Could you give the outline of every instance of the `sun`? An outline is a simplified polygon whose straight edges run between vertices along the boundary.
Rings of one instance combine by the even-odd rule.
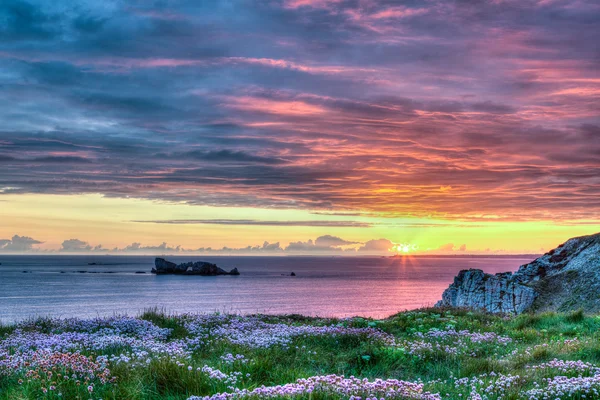
[[[411,244],[399,243],[400,244],[396,244],[392,247],[391,251],[396,253],[397,254],[408,254],[416,250],[417,248],[416,246]]]

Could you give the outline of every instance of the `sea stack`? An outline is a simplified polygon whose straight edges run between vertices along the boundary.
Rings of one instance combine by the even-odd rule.
[[[445,291],[436,306],[441,307],[462,307],[496,313],[508,313],[517,314],[530,311],[566,311],[580,308],[587,312],[600,312],[600,233],[593,235],[573,238],[530,263],[523,265],[514,274],[509,272],[492,275],[477,269],[463,270],[455,277],[454,281]]]
[[[159,275],[171,274],[184,275],[216,276],[221,275],[241,275],[236,267],[228,272],[220,268],[215,264],[201,261],[176,264],[161,258],[155,258],[155,267],[150,271],[153,273]]]

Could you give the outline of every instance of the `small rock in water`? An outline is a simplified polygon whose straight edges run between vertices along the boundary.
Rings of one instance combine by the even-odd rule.
[[[297,275],[293,272],[291,272],[290,276],[295,276]]]

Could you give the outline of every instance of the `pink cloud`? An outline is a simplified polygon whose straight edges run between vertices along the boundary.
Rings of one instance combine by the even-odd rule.
[[[304,7],[319,8],[329,8],[336,3],[340,3],[344,0],[286,0],[284,4],[285,7],[291,9],[296,9]]]
[[[225,104],[227,107],[247,111],[286,116],[310,116],[325,113],[327,110],[322,107],[316,106],[300,100],[277,100],[255,97],[247,96],[235,97],[231,96],[226,98]]]
[[[400,18],[406,18],[425,14],[429,11],[424,8],[411,8],[405,7],[399,6],[401,7],[394,7],[379,11],[373,14],[369,15],[370,18],[377,19]]]

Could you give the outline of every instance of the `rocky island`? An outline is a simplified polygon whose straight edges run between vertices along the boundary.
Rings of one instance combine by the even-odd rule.
[[[159,275],[171,274],[188,275],[214,276],[223,275],[241,275],[236,267],[228,272],[219,267],[215,264],[203,261],[191,262],[176,264],[161,258],[155,258],[155,267],[150,271],[153,273]]]
[[[587,312],[600,312],[600,233],[593,235],[573,238],[530,263],[523,265],[514,273],[509,272],[492,275],[477,269],[463,270],[455,277],[454,281],[445,291],[436,306],[441,307],[462,307],[496,313],[520,313],[532,311],[565,311],[581,309]]]

